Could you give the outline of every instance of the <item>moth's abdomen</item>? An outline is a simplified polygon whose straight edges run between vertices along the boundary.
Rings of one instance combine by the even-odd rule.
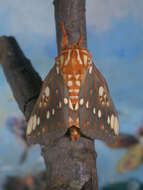
[[[80,137],[80,130],[74,126],[73,126],[69,129],[70,131],[70,136],[72,141],[77,141]]]

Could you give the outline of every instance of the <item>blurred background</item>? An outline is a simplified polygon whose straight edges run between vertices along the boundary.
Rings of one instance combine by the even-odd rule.
[[[88,48],[90,52],[93,56],[93,60],[97,67],[103,74],[107,81],[113,101],[118,111],[120,124],[120,133],[131,135],[128,139],[126,135],[117,142],[117,147],[112,148],[99,141],[95,141],[95,148],[98,155],[97,160],[97,167],[99,179],[99,185],[101,189],[111,189],[143,189],[142,185],[143,181],[143,145],[142,134],[139,130],[143,124],[143,33],[143,0],[107,0],[87,0],[86,4]],[[54,59],[57,55],[54,12],[52,0],[45,0],[41,1],[37,0],[13,0],[0,0],[0,36],[5,35],[14,36],[27,57],[30,59],[34,67],[44,79],[54,63]],[[44,161],[40,154],[40,149],[38,145],[32,147],[28,147],[25,141],[24,129],[26,126],[24,119],[14,99],[1,67],[0,68],[0,190],[11,188],[5,185],[2,189],[2,184],[17,180],[15,177],[18,176],[26,180],[18,183],[23,183],[30,184],[32,189],[32,183],[34,183],[31,178],[25,176],[38,175],[43,176],[43,173],[38,173],[45,170]]]

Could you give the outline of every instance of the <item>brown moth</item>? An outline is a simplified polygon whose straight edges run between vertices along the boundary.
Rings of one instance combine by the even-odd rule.
[[[92,57],[89,53],[87,49],[81,47],[81,38],[77,44],[72,45],[68,45],[68,39],[64,28],[64,24],[62,24],[63,34],[62,49],[58,57],[55,58],[55,64],[49,73],[44,81],[42,89],[39,97],[35,105],[30,118],[28,122],[27,133],[27,138],[29,143],[36,144],[48,144],[52,143],[57,140],[63,136],[69,131],[72,141],[78,140],[81,135],[91,139],[100,139],[108,142],[112,142],[117,134],[118,135],[119,126],[118,117],[110,96],[109,92],[108,87],[104,78],[92,62]]]

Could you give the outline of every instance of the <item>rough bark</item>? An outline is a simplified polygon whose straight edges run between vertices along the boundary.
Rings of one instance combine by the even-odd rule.
[[[23,53],[18,44],[14,38],[15,37],[10,37],[2,36],[4,37],[0,37],[0,63],[2,66],[4,73],[11,88],[13,93],[13,95],[17,102],[21,111],[24,113],[26,120],[28,120],[34,105],[40,92],[41,87],[42,85],[42,81],[40,77],[36,71],[35,71],[30,62],[30,60],[25,57]]]
[[[48,186],[48,190],[97,190],[98,188],[97,178],[96,171],[96,154],[94,150],[94,142],[88,139],[81,137],[79,141],[75,142],[74,143],[70,141],[69,137],[65,136],[59,140],[57,144],[53,145],[52,147],[42,146],[41,147],[42,154],[44,158],[46,166],[48,176],[47,180]],[[22,112],[24,113],[26,120],[28,120],[31,112],[35,103],[40,92],[41,87],[42,83],[41,79],[38,74],[33,68],[30,62],[24,55],[20,49],[15,39],[11,37],[0,37],[0,63],[1,63],[8,82],[13,92],[15,98]],[[60,50],[60,46],[62,38],[61,27],[61,22],[64,22],[68,37],[69,37],[69,44],[77,43],[77,42],[82,34],[84,39],[82,43],[82,46],[86,47],[85,3],[85,0],[54,0],[55,11],[55,15],[57,36],[57,41],[58,53]]]
[[[97,185],[96,164],[96,154],[94,150],[94,145],[92,141],[82,137],[81,136],[78,142],[73,142],[69,139],[71,138],[64,137],[58,141],[58,143],[48,148],[45,146],[42,147],[43,156],[48,170],[48,179],[47,179],[49,190],[95,190],[97,189]]]
[[[54,0],[55,13],[56,29],[58,53],[60,51],[62,38],[61,22],[64,22],[66,30],[68,36],[69,44],[72,44],[77,43],[81,36],[83,37],[82,46],[86,48],[87,47],[86,34],[86,28],[85,9],[85,0],[72,0],[68,1],[64,0]]]

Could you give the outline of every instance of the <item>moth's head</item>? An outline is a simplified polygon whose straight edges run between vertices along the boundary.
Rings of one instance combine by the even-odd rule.
[[[83,37],[81,36],[79,40],[76,44],[70,45],[68,43],[68,39],[64,26],[63,22],[62,24],[63,37],[62,41],[61,48],[62,46],[61,51],[57,57],[55,58],[55,62],[59,65],[63,72],[70,74],[83,74],[89,65],[91,65],[92,61],[92,55],[90,54],[89,53],[87,49],[82,47],[81,44]],[[72,72],[76,72],[77,73],[72,73]]]

